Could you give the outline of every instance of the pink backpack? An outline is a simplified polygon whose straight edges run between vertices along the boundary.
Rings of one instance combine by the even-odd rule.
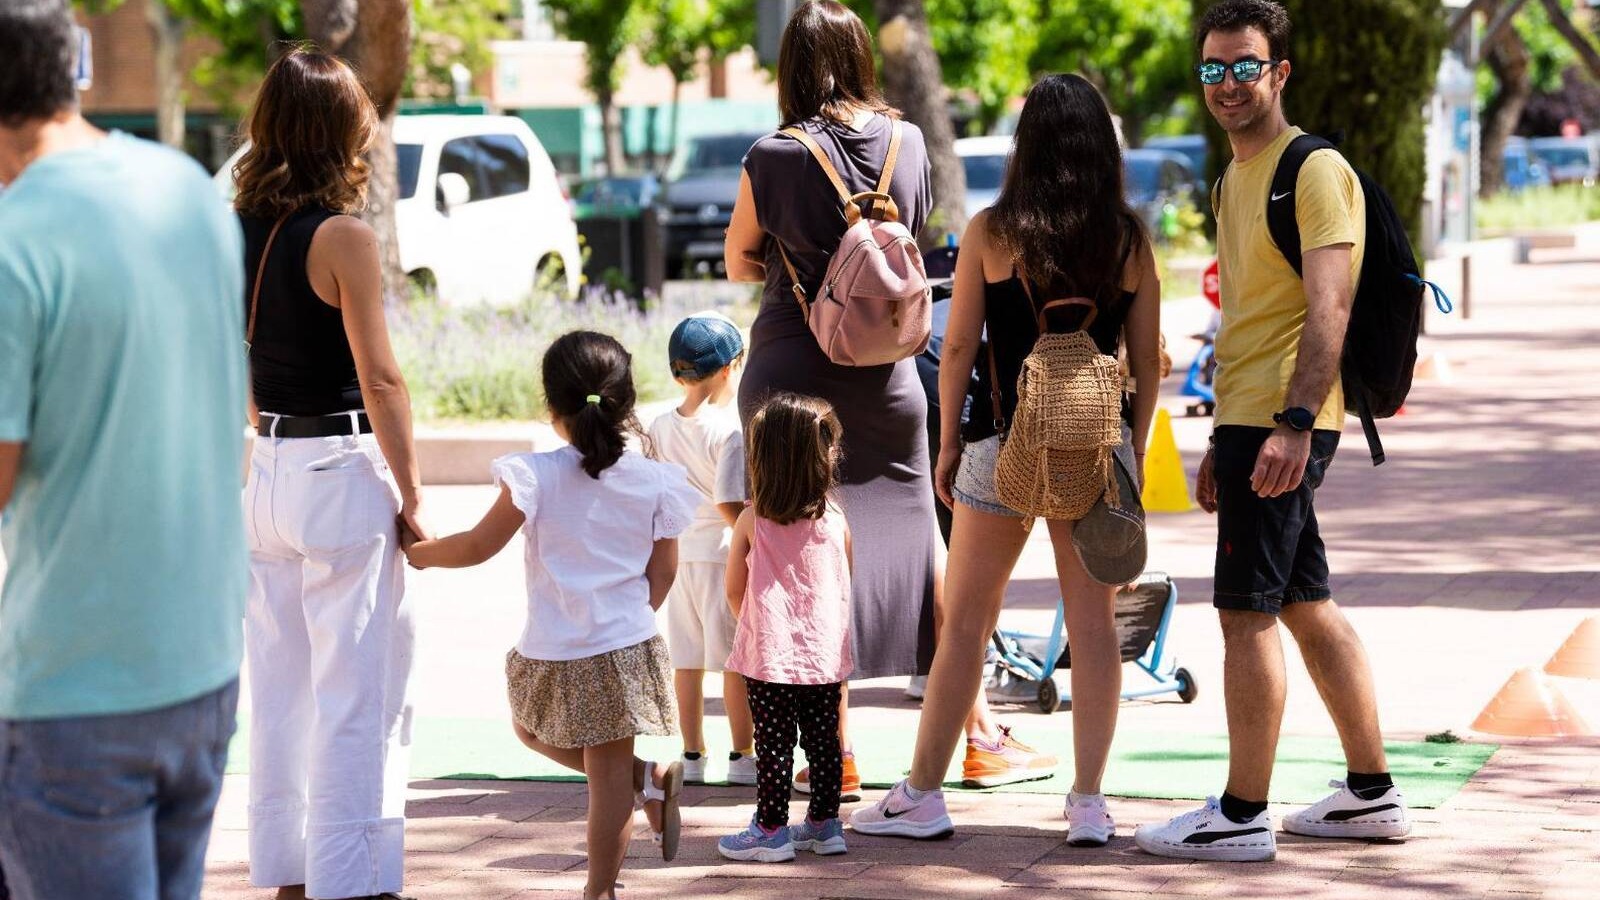
[[[836,365],[869,366],[895,363],[924,351],[931,335],[931,290],[915,238],[899,220],[899,211],[889,192],[904,126],[896,119],[884,168],[876,191],[852,195],[824,151],[812,137],[797,127],[781,131],[804,144],[818,161],[841,198],[847,229],[831,258],[817,299],[808,298],[789,256],[780,243],[780,253],[792,283],[792,289],[822,350]]]

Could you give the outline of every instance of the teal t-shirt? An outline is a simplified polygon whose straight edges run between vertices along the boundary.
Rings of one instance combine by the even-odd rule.
[[[0,196],[0,441],[25,443],[15,487],[0,530],[9,567],[0,597],[0,718],[29,719],[136,712],[176,704],[222,687],[238,675],[247,563],[240,498],[245,414],[242,237],[236,220],[198,164],[174,150],[118,133],[85,147],[47,155],[28,166]]]

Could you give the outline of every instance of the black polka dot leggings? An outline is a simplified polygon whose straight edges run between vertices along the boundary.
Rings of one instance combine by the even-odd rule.
[[[768,830],[788,823],[796,736],[808,763],[811,792],[808,816],[817,822],[839,816],[843,759],[838,732],[841,684],[795,685],[766,682],[747,677],[749,701],[754,723],[758,765],[758,822]]]

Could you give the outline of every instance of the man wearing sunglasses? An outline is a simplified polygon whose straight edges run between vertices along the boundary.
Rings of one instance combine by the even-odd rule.
[[[1217,224],[1223,323],[1216,342],[1215,431],[1199,473],[1197,493],[1201,506],[1219,517],[1214,592],[1225,642],[1224,687],[1230,737],[1230,766],[1226,791],[1200,809],[1137,830],[1136,843],[1149,853],[1186,858],[1238,861],[1274,859],[1277,844],[1266,802],[1285,701],[1285,669],[1278,624],[1281,619],[1296,641],[1346,750],[1348,773],[1328,798],[1284,817],[1287,832],[1326,837],[1398,837],[1410,831],[1403,799],[1390,778],[1380,734],[1372,674],[1361,641],[1330,595],[1328,564],[1312,501],[1336,449],[1345,414],[1338,366],[1365,245],[1365,200],[1358,178],[1339,153],[1321,149],[1307,158],[1291,191],[1273,191],[1273,175],[1288,145],[1303,132],[1286,121],[1281,97],[1290,79],[1288,14],[1271,0],[1222,0],[1202,16],[1195,31],[1201,60],[1196,69],[1208,109],[1228,135],[1234,158],[1212,199]],[[1292,203],[1301,238],[1303,276],[1297,273],[1270,237],[1267,208]]]

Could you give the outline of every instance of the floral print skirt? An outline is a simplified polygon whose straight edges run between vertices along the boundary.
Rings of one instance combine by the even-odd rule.
[[[640,735],[674,736],[677,716],[669,651],[663,638],[658,635],[644,642],[602,654],[573,660],[556,661],[527,659],[513,649],[507,655],[506,670],[509,699],[514,721],[542,743],[559,748],[579,748],[595,746]]]

